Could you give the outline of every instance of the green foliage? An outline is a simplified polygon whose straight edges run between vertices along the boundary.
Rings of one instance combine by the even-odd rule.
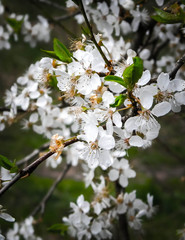
[[[18,20],[12,18],[8,18],[6,19],[8,24],[12,27],[15,33],[19,33],[21,29],[23,21],[23,19],[18,21]]]
[[[58,89],[58,88],[57,84],[57,82],[58,84],[57,79],[55,75],[51,75],[49,79],[49,85],[55,89],[59,90]]]
[[[15,162],[11,162],[9,159],[2,155],[0,155],[0,166],[1,166],[6,169],[10,171],[12,173],[14,173],[18,171],[18,167],[16,166]]]
[[[135,85],[141,77],[143,72],[143,63],[142,59],[141,59],[138,57],[134,57],[133,60],[133,64],[126,68],[123,73],[123,77],[124,83],[126,87],[128,90],[132,90],[133,89]]]
[[[122,78],[117,76],[111,75],[109,75],[105,77],[104,80],[109,81],[115,82],[120,84],[121,85],[125,87],[124,83]]]
[[[48,228],[48,231],[52,232],[61,233],[59,234],[64,235],[67,231],[68,227],[64,224],[60,223],[56,223],[58,224],[55,224]]]
[[[90,36],[90,31],[88,27],[81,26],[82,33],[86,36]]]
[[[45,53],[50,57],[55,59],[60,60],[60,59],[56,54],[54,51],[50,51],[42,49],[40,50]]]
[[[134,57],[133,60],[133,64],[126,68],[123,73],[123,79],[120,77],[112,75],[109,75],[104,78],[107,81],[112,81],[118,83],[126,88],[130,91],[134,88],[135,85],[141,77],[143,72],[143,60],[138,57]]]
[[[114,104],[110,104],[111,107],[117,107],[121,106],[127,97],[127,95],[126,94],[123,94],[119,95],[117,98],[116,96],[115,103]]]
[[[72,62],[72,53],[67,49],[65,45],[60,42],[56,37],[53,42],[53,48],[55,53],[59,59],[63,62],[69,63]]]
[[[157,15],[151,17],[156,21],[161,23],[170,24],[181,23],[185,23],[185,13],[180,7],[177,13],[170,13],[157,8],[155,8],[155,11]]]

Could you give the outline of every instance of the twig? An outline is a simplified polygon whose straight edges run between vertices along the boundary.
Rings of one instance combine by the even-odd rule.
[[[72,32],[66,27],[61,23],[53,18],[51,15],[51,13],[48,13],[44,8],[43,10],[43,6],[37,3],[40,3],[35,0],[31,0],[31,3],[35,5],[34,6],[40,10],[41,12],[42,10],[42,14],[47,18],[48,22],[59,26],[61,28],[68,34],[72,37],[75,38],[76,38],[76,35]],[[51,1],[46,1],[47,2],[49,3]],[[43,1],[44,2],[45,2],[45,0]]]
[[[92,26],[91,26],[86,14],[82,1],[82,0],[79,1],[79,6],[83,16],[84,16],[85,21],[90,32],[91,38],[91,39],[97,48],[102,57],[109,68],[111,65],[111,64],[107,58],[106,57],[101,48],[98,44],[94,36],[93,29],[92,31]]]
[[[39,211],[40,209],[41,215],[44,213],[46,203],[59,183],[62,181],[68,171],[71,167],[71,164],[66,164],[66,165],[63,171],[59,174],[57,178],[48,191],[41,201],[36,207],[31,214],[31,216],[32,216],[36,215]]]
[[[4,186],[0,191],[0,196],[1,196],[13,185],[20,179],[30,176],[33,171],[44,161],[55,153],[56,152],[49,151],[49,152],[39,158],[29,165],[23,169],[16,175],[15,176],[12,180],[5,185]],[[78,141],[77,137],[74,137],[70,139],[65,141],[64,143],[64,147],[68,146]]]
[[[118,239],[123,240],[130,240],[130,238],[128,228],[128,224],[126,214],[123,214],[119,215],[119,230],[118,235],[119,233]],[[121,187],[119,183],[118,182],[117,180],[116,185],[116,190],[117,194],[121,194],[120,193],[125,191],[125,189]]]
[[[39,2],[49,5],[60,10],[65,10],[66,12],[66,8],[62,6],[59,4],[58,4],[55,2],[47,0],[39,0]]]
[[[185,53],[177,62],[174,68],[174,70],[173,68],[169,75],[170,77],[170,79],[174,79],[176,75],[176,74],[180,68],[181,68],[184,63],[185,65]]]
[[[75,16],[81,13],[79,12],[81,11],[77,11],[71,14],[68,14],[63,16],[59,16],[54,18],[55,21],[62,21],[70,19],[70,18]]]
[[[44,145],[37,149],[36,149],[31,153],[22,159],[16,162],[17,167],[18,166],[28,162],[29,161],[33,158],[37,156],[39,153],[39,152],[44,150],[48,148],[49,147],[49,143],[45,143]]]

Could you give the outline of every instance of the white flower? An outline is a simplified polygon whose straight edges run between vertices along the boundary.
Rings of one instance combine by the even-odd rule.
[[[119,179],[119,183],[123,188],[127,186],[128,184],[128,178],[134,178],[136,175],[135,171],[131,169],[128,163],[128,160],[124,159],[121,159],[120,161],[116,159],[111,167],[112,168],[109,172],[108,174],[109,178],[111,181],[115,181]]]
[[[138,4],[136,10],[131,10],[130,12],[133,16],[134,17],[132,22],[131,24],[133,32],[136,32],[138,30],[140,23],[147,24],[150,19],[149,15],[146,9],[144,9],[141,11],[139,10],[139,6]]]

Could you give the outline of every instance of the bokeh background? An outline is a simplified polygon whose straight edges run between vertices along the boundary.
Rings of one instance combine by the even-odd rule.
[[[128,157],[137,174],[136,178],[131,180],[127,192],[137,189],[137,196],[145,200],[148,192],[154,195],[154,204],[157,210],[155,215],[152,219],[143,221],[143,231],[141,234],[130,229],[131,240],[140,239],[149,240],[162,240],[166,239],[171,240],[177,239],[176,230],[183,227],[185,220],[185,109],[183,108],[181,113],[176,114],[172,113],[160,119],[161,129],[159,137],[149,149],[138,150],[134,148],[129,151]],[[0,106],[3,106],[3,96],[6,89],[9,89],[16,79],[24,73],[31,63],[35,62],[46,55],[40,49],[52,50],[52,39],[56,37],[69,47],[72,38],[61,26],[51,23],[53,27],[50,43],[39,43],[36,48],[32,48],[20,38],[17,42],[11,41],[12,46],[10,50],[1,50],[0,55]],[[0,202],[17,221],[21,221],[30,214],[40,201],[62,169],[63,165],[54,170],[46,168],[43,163],[36,171],[33,175],[18,182],[1,198]],[[69,214],[69,201],[76,201],[77,196],[83,193],[86,199],[91,199],[92,193],[91,188],[85,189],[82,179],[82,175],[79,168],[72,168],[64,180],[60,183],[47,203],[45,212],[40,222],[36,227],[36,232],[45,239],[67,239],[57,234],[49,232],[47,228],[56,223],[61,223],[63,217]],[[22,129],[19,122],[8,127],[2,132],[0,132],[0,153],[12,160],[19,160],[47,141],[45,138],[30,131]],[[33,21],[38,14],[48,14],[52,13],[52,16],[62,16],[66,12],[52,8],[46,4],[41,6],[34,1],[14,0],[2,1],[9,11],[19,14],[23,14],[28,13]],[[74,20],[68,19],[61,22],[64,26],[77,36],[80,36],[81,30]],[[0,218],[0,226],[3,231],[12,228],[13,224],[4,221]],[[63,6],[65,1],[59,1]]]

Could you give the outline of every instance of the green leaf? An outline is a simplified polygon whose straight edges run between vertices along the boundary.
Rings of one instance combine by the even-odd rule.
[[[55,89],[59,90],[58,89],[57,83],[58,83],[56,76],[52,75],[51,75],[49,79],[49,85]]]
[[[143,63],[142,59],[141,59],[138,57],[134,57],[133,60],[133,64],[126,68],[123,73],[123,80],[125,85],[128,90],[132,90],[135,85],[141,77],[143,72]]]
[[[158,22],[163,23],[170,24],[181,23],[185,23],[185,12],[180,8],[178,11],[178,13],[170,13],[157,8],[155,8],[155,11],[157,15],[153,16],[151,16],[152,18]]]
[[[15,162],[11,162],[9,159],[2,155],[0,155],[0,166],[1,166],[6,169],[9,170],[10,170],[11,173],[17,172],[18,171],[18,167],[16,166]]]
[[[67,49],[65,45],[60,42],[56,37],[53,42],[53,46],[55,54],[57,55],[59,59],[63,62],[69,63],[72,62],[72,53]]]
[[[84,35],[86,36],[90,36],[90,31],[88,27],[85,27],[81,26],[81,29]]]
[[[104,80],[109,81],[115,82],[120,84],[121,85],[125,87],[123,79],[120,77],[112,75],[109,75],[105,77]]]
[[[115,103],[114,104],[110,104],[110,107],[117,107],[121,106],[127,97],[127,95],[126,94],[123,94],[119,95],[117,98],[116,96]]]
[[[64,235],[66,232],[68,228],[67,226],[61,223],[56,223],[58,224],[55,224],[48,228],[48,231],[53,232],[58,232],[62,235]]]
[[[15,33],[19,33],[21,29],[23,21],[23,19],[18,21],[19,20],[17,20],[13,18],[7,18],[7,20],[8,24],[12,27]]]
[[[50,51],[41,49],[42,52],[47,53],[45,54],[54,59],[60,60],[60,59],[56,54],[54,51]]]

